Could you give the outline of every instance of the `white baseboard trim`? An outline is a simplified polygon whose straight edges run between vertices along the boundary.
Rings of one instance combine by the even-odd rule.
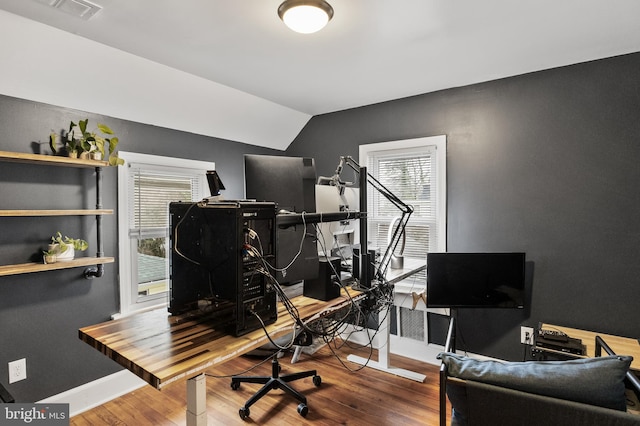
[[[131,392],[144,386],[146,382],[127,370],[122,371],[106,376],[96,380],[39,401],[39,403],[66,403],[70,404],[69,413],[71,417],[93,408],[125,394]]]

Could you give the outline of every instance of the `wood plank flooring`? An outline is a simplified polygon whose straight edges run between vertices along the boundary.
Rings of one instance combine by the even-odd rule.
[[[250,408],[250,417],[243,421],[239,418],[238,410],[261,385],[243,383],[238,391],[233,391],[230,386],[230,378],[218,378],[235,374],[244,374],[246,370],[256,365],[262,359],[254,357],[241,357],[209,370],[207,380],[207,398],[208,426],[244,425],[347,425],[351,426],[420,425],[438,425],[439,419],[438,396],[438,366],[392,355],[390,360],[393,366],[427,374],[426,382],[420,383],[368,368],[363,368],[346,360],[347,355],[352,353],[367,357],[368,350],[352,348],[344,346],[336,350],[340,360],[335,357],[329,347],[325,346],[312,355],[302,354],[298,363],[290,364],[291,353],[280,359],[283,373],[316,369],[322,378],[321,387],[314,387],[311,377],[294,382],[293,387],[304,393],[308,401],[309,412],[305,419],[295,410],[299,402],[281,390],[273,390]],[[92,425],[155,425],[169,426],[186,424],[186,383],[180,382],[159,391],[147,386],[73,417],[70,424],[75,426]],[[246,375],[271,375],[271,362],[267,361]]]

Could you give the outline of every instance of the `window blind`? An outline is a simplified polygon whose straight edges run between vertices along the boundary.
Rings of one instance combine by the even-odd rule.
[[[179,201],[191,201],[195,199],[195,195],[200,193],[200,180],[196,176],[173,174],[146,169],[139,167],[133,166],[129,175],[130,192],[129,207],[129,224],[130,236],[158,235],[158,233],[167,234],[169,225],[168,220],[168,206],[170,202]]]
[[[374,176],[382,184],[405,203],[413,206],[414,211],[407,225],[404,255],[410,257],[425,258],[427,253],[437,247],[438,230],[436,224],[436,206],[437,188],[436,175],[435,146],[425,146],[412,148],[369,152],[367,166],[368,172]],[[368,195],[369,237],[373,244],[382,250],[386,247],[390,225],[394,218],[400,216],[401,212],[390,202],[373,188],[369,188]]]

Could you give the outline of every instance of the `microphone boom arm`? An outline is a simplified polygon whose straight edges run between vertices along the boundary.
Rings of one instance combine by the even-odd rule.
[[[340,161],[332,181],[336,182],[336,186],[342,185],[343,188],[346,183],[339,178],[345,164],[359,175],[361,183],[360,187],[360,191],[366,191],[366,186],[365,182],[372,186],[375,190],[383,196],[397,208],[401,211],[402,215],[394,231],[380,262],[380,266],[376,272],[375,276],[380,282],[384,281],[389,264],[399,243],[405,234],[407,224],[414,210],[413,206],[406,204],[373,176],[362,167],[350,156],[341,156]],[[360,226],[361,237],[361,241],[365,240],[365,245],[361,247],[361,254],[368,253],[366,230],[366,222],[367,216],[366,212],[367,206],[362,204],[363,197],[361,197],[360,213],[361,227]],[[362,179],[361,174],[365,174],[367,179]],[[362,234],[365,231],[364,240]],[[363,221],[365,222],[364,228]]]

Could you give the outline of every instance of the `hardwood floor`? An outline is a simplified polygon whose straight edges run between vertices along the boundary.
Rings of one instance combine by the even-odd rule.
[[[346,360],[347,355],[354,353],[367,357],[368,351],[345,347],[336,351],[342,361],[351,371],[344,367],[326,345],[312,355],[302,354],[298,363],[290,364],[290,353],[280,359],[283,373],[316,369],[322,378],[321,387],[315,387],[310,377],[292,383],[293,387],[304,393],[308,401],[309,411],[305,419],[297,413],[298,402],[281,390],[273,390],[250,408],[250,417],[243,421],[238,414],[239,409],[245,402],[261,385],[243,383],[238,391],[233,391],[230,386],[230,378],[217,377],[243,373],[258,362],[261,358],[241,357],[209,370],[207,380],[207,399],[208,425],[348,425],[352,426],[401,425],[439,425],[438,394],[438,366],[391,355],[392,366],[419,372],[427,375],[425,382],[420,383],[368,368],[363,368]],[[70,424],[75,426],[88,425],[186,425],[186,386],[184,382],[179,382],[161,391],[147,386],[73,417]],[[270,375],[272,364],[268,361],[246,374],[253,375]]]

